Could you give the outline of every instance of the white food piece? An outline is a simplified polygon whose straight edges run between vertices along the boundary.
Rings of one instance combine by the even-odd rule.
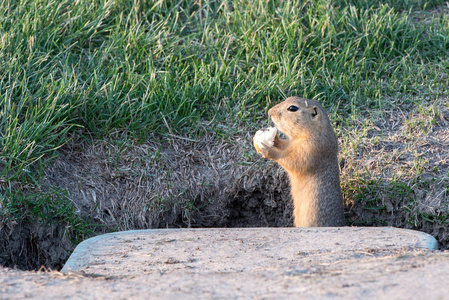
[[[254,142],[259,148],[263,148],[263,144],[267,146],[272,147],[274,144],[274,140],[277,134],[277,129],[274,127],[270,127],[268,128],[262,129],[257,131],[254,137]]]

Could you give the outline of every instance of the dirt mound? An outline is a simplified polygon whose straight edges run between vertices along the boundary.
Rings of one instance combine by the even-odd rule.
[[[66,190],[79,215],[97,224],[96,233],[147,228],[212,227],[274,227],[293,226],[292,211],[287,175],[277,164],[260,158],[251,147],[252,130],[245,130],[246,134],[239,133],[225,141],[219,141],[214,136],[205,134],[200,140],[174,136],[155,137],[144,143],[138,143],[124,133],[112,133],[107,140],[88,142],[75,139],[59,150],[59,156],[48,170],[42,185],[44,190],[55,188]],[[368,116],[358,124],[343,128],[336,127],[340,142],[340,158],[342,186],[346,204],[346,217],[348,225],[371,226],[392,226],[422,230],[436,237],[442,249],[447,249],[449,238],[448,220],[449,152],[448,107],[443,102],[424,105],[403,113],[392,110],[378,116]],[[37,268],[41,265],[54,268],[60,268],[73,246],[66,241],[64,225],[24,223],[4,225],[0,230],[0,240],[5,241],[0,247],[0,263],[9,266],[16,265],[21,268]]]
[[[239,139],[232,143],[217,144],[211,137],[206,137],[200,141],[173,138],[153,140],[144,144],[130,143],[128,137],[122,135],[110,136],[109,141],[98,141],[93,144],[80,144],[73,142],[61,151],[61,155],[47,172],[45,186],[66,189],[80,214],[88,216],[95,222],[117,230],[125,230],[145,228],[261,226],[288,226],[292,224],[290,213],[291,206],[288,199],[288,182],[285,174],[274,164],[260,159],[249,148],[244,149],[235,145],[248,144]],[[250,153],[252,159],[251,163],[242,163],[242,157]]]

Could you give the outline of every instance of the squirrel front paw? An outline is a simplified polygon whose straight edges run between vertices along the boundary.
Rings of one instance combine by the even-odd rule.
[[[275,127],[272,127],[263,129],[257,131],[253,139],[253,143],[256,150],[259,153],[264,157],[267,158],[268,154],[268,151],[273,147],[275,138],[277,134],[277,130]]]

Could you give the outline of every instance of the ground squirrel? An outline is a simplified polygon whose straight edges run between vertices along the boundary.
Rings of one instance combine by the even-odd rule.
[[[289,97],[284,101],[271,108],[268,113],[277,129],[273,133],[273,128],[260,130],[255,134],[254,145],[257,151],[264,157],[276,161],[286,170],[289,176],[294,207],[294,222],[296,227],[333,226],[345,226],[345,221],[339,175],[338,155],[338,142],[329,120],[328,115],[317,101],[295,97]],[[286,137],[285,139],[278,136],[277,130],[283,133]]]

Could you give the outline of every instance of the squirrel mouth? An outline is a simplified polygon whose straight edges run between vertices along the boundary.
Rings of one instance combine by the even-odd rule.
[[[282,132],[278,130],[278,136],[280,139],[287,140],[289,139],[288,136],[287,136]]]
[[[285,134],[283,133],[273,121],[272,119],[271,122],[271,126],[276,128],[277,130],[277,134],[278,138],[285,140],[287,140],[290,138]]]

